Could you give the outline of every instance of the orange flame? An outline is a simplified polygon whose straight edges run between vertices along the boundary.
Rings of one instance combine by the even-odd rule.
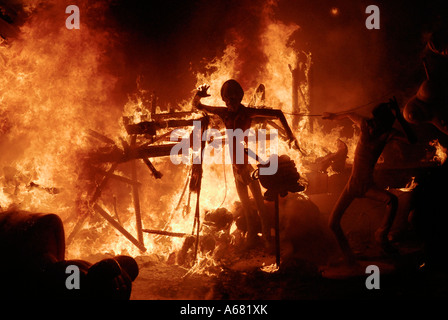
[[[82,165],[85,154],[102,147],[100,142],[91,140],[85,132],[90,129],[100,132],[120,146],[120,139],[129,139],[121,123],[122,115],[132,115],[135,122],[147,120],[149,107],[143,96],[148,94],[142,88],[123,106],[117,106],[111,97],[117,80],[101,66],[106,52],[113,44],[110,32],[92,29],[86,24],[79,30],[67,31],[63,20],[54,22],[52,11],[39,10],[38,4],[27,7],[32,14],[20,31],[20,37],[10,43],[0,42],[0,97],[0,148],[7,151],[0,155],[0,164],[4,171],[0,192],[0,207],[5,208],[13,205],[25,210],[58,213],[64,221],[67,234],[73,229],[80,214],[78,201],[90,197],[91,188],[99,184],[98,176],[88,175],[86,181],[80,178],[85,173]],[[312,53],[294,50],[292,36],[299,26],[275,21],[268,6],[265,12],[264,29],[260,38],[260,47],[267,60],[254,77],[253,83],[264,84],[266,88],[265,106],[283,110],[290,124],[295,113],[305,114],[309,112],[310,95],[308,73],[312,63]],[[196,198],[183,192],[190,170],[188,166],[171,164],[168,158],[150,159],[156,168],[164,174],[163,179],[155,180],[142,162],[137,167],[143,227],[191,234]],[[68,258],[77,258],[96,253],[104,253],[138,255],[142,252],[99,216],[91,212],[89,218],[68,248]],[[205,211],[223,207],[232,210],[238,198],[230,165],[205,165],[201,196],[201,222]],[[209,63],[205,73],[197,73],[197,85],[209,83],[211,97],[203,101],[208,105],[222,105],[219,92],[223,82],[230,78],[247,77],[239,71],[239,42],[227,46],[222,55]],[[137,233],[131,186],[111,181],[104,190],[98,203],[112,216],[117,216],[122,226],[133,236]],[[316,123],[312,133],[310,129],[311,117],[300,117],[295,134],[304,149],[311,152],[307,155],[309,161],[313,161],[330,149],[341,134],[337,128],[328,136]],[[167,256],[182,246],[183,238],[173,238],[144,234],[144,244],[148,251]],[[299,87],[301,93],[298,103],[298,109],[294,110],[291,92],[291,69],[301,67],[305,76]],[[300,172],[307,172],[302,156],[281,141],[279,153],[289,155],[296,163]],[[130,170],[127,164],[120,165],[115,174],[129,177]],[[248,104],[257,87],[249,87],[243,103]],[[345,140],[349,146],[349,158],[354,148],[355,137]],[[190,110],[189,101],[180,109]],[[61,5],[54,4],[63,13]]]
[[[429,145],[434,147],[435,149],[435,154],[433,160],[442,164],[446,161],[447,157],[447,149],[441,145],[437,139],[430,142]]]

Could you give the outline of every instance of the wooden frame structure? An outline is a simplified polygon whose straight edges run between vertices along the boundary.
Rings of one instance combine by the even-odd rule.
[[[142,184],[138,181],[137,170],[137,161],[143,161],[155,178],[159,179],[163,176],[151,163],[150,158],[170,156],[172,148],[176,143],[153,144],[165,140],[172,130],[157,137],[158,130],[193,126],[195,121],[199,121],[201,125],[201,135],[208,127],[209,120],[207,115],[199,118],[184,119],[194,113],[190,112],[177,112],[172,113],[153,114],[154,121],[141,122],[136,124],[130,123],[128,118],[123,118],[127,132],[129,136],[129,142],[122,139],[122,149],[118,148],[113,140],[97,132],[90,130],[89,135],[101,141],[113,146],[113,150],[107,153],[102,153],[95,155],[95,163],[110,163],[110,168],[106,171],[98,168],[94,168],[96,174],[101,175],[101,180],[88,199],[88,205],[91,212],[99,214],[112,226],[124,236],[142,252],[146,251],[143,236],[143,232],[179,237],[180,233],[173,233],[161,230],[144,229],[142,223],[142,215],[140,205],[139,187]],[[105,210],[98,202],[105,185],[112,179],[131,185],[136,222],[137,236],[132,235],[121,225],[118,215],[114,217]],[[202,163],[193,165],[192,172],[194,172],[194,183],[190,183],[190,190],[197,193],[197,199],[193,233],[196,229],[196,254],[198,244],[200,225],[200,192],[202,176]],[[86,214],[79,217],[73,229],[67,238],[67,245],[71,243],[74,238],[83,227],[90,214]],[[115,173],[119,165],[125,163],[131,163],[131,177],[129,178]],[[137,135],[148,135],[152,137],[149,142],[137,145]],[[201,142],[201,156],[205,147],[206,142]]]

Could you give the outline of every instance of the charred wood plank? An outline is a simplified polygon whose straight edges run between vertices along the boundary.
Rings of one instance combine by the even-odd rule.
[[[116,219],[121,226],[122,224],[122,223],[119,216],[117,206],[117,199],[115,195],[113,198],[113,204],[114,212]]]
[[[145,145],[138,147],[134,148],[130,148],[124,152],[118,148],[114,148],[113,150],[94,153],[91,154],[88,159],[88,162],[92,164],[111,163],[124,163],[132,160],[156,157],[161,157],[170,156],[171,150],[177,143],[166,143],[168,144],[154,145]],[[181,150],[178,152],[181,153]]]
[[[125,229],[99,205],[95,203],[93,207],[94,210],[99,214],[114,227],[120,232],[130,241],[138,248],[143,252],[147,251],[143,244],[134,237]]]
[[[86,221],[89,216],[88,214],[85,214],[80,217],[79,218],[70,234],[68,236],[66,241],[66,245],[69,246],[72,242],[75,237],[78,233],[83,227]]]
[[[154,157],[158,157],[169,156],[171,153],[172,148],[176,145],[178,144],[176,143],[171,143],[169,144],[155,145],[145,146],[137,148],[136,153],[136,157],[141,159]]]
[[[138,186],[134,184],[132,187],[133,201],[135,212],[136,220],[136,224],[137,234],[139,242],[143,244],[142,222],[140,208],[139,193]],[[132,180],[137,181],[137,164],[135,160],[131,162],[131,176]],[[134,135],[131,139],[131,148],[135,146],[136,140],[136,136]]]
[[[170,128],[183,127],[193,126],[195,121],[201,121],[201,119],[169,119],[171,120],[155,121],[144,121],[139,123],[131,124],[125,124],[125,128],[128,134],[132,135],[137,134],[143,134],[156,135],[157,131],[158,130]]]
[[[162,173],[155,168],[149,159],[145,158],[143,158],[144,163],[145,163],[150,170],[153,175],[156,179],[159,179],[163,177]]]
[[[89,135],[95,138],[108,144],[113,144],[114,146],[115,142],[113,140],[106,136],[91,129],[88,129],[87,132]]]
[[[98,199],[101,194],[102,190],[112,174],[113,174],[118,165],[118,163],[114,163],[108,171],[107,171],[99,185],[97,187],[95,191],[90,200],[91,203],[93,203]]]
[[[189,234],[185,233],[172,232],[168,231],[161,230],[147,229],[143,229],[143,232],[151,234],[155,234],[159,235],[177,237],[182,237],[189,236]]]
[[[191,111],[188,111],[184,112],[174,112],[153,114],[151,118],[157,121],[173,118],[180,118],[190,116],[195,113]]]
[[[140,186],[141,184],[140,182],[132,180],[123,176],[118,175],[113,173],[114,174],[109,174],[109,177],[128,184],[132,185],[136,185]],[[100,174],[105,175],[107,175],[107,172],[99,168],[93,167],[91,168]]]

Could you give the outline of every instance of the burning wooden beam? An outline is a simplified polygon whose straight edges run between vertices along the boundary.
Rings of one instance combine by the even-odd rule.
[[[155,168],[149,159],[145,158],[143,158],[144,163],[145,163],[150,170],[153,175],[156,179],[159,179],[163,177],[162,173]]]
[[[136,221],[137,234],[139,242],[143,244],[142,222],[140,208],[139,193],[138,186],[134,185],[133,184],[132,189],[134,207],[135,211]],[[136,161],[132,161],[131,164],[131,178],[133,181],[137,181],[137,172]],[[131,148],[135,146],[136,141],[136,137],[135,135],[131,137]]]
[[[117,205],[117,199],[115,195],[113,198],[114,203],[113,201],[113,203],[114,213],[117,220],[120,225],[122,225],[118,212]]]
[[[142,231],[146,233],[153,234],[161,235],[165,236],[178,237],[182,237],[189,236],[189,234],[185,233],[172,232],[168,231],[161,230],[147,229],[143,229]]]
[[[115,142],[113,140],[106,136],[91,129],[88,129],[87,132],[89,135],[95,138],[108,144],[115,144]]]
[[[110,176],[109,177],[128,184],[130,185],[134,185],[141,186],[141,183],[137,181],[132,180],[123,176],[112,173],[108,175]],[[105,175],[109,174],[105,171],[99,168],[93,167],[91,168],[100,174]]]
[[[144,145],[136,147],[133,149],[123,151],[117,147],[109,151],[92,153],[90,154],[89,159],[90,163],[94,164],[111,163],[122,163],[138,159],[157,157],[161,157],[170,156],[171,150],[178,143],[168,143],[170,144],[156,145]]]
[[[153,92],[151,96],[151,118],[154,118],[152,117],[156,114],[157,104],[157,100],[158,100],[157,96],[155,92]]]
[[[111,216],[105,211],[102,207],[95,203],[92,208],[99,214],[121,233],[138,248],[143,252],[146,252],[146,249],[142,243],[134,237],[125,229]]]
[[[131,135],[136,134],[143,134],[156,135],[158,129],[159,130],[169,128],[194,126],[193,125],[195,121],[201,121],[201,119],[171,119],[167,120],[149,121],[144,121],[137,123],[125,123],[126,132]]]
[[[91,203],[93,203],[98,199],[101,194],[102,190],[109,179],[117,167],[118,165],[118,163],[113,163],[111,167],[106,173],[99,185],[97,187],[93,195],[90,200]]]
[[[176,145],[178,144],[176,143],[169,143],[171,144],[145,146],[137,148],[136,153],[136,157],[141,159],[153,157],[160,157],[169,156],[171,153],[172,148]]]
[[[209,118],[206,116],[199,119],[178,119],[155,122],[143,122],[139,124],[127,126],[127,130],[130,135],[130,142],[123,139],[121,140],[122,150],[110,139],[94,131],[88,133],[93,137],[112,146],[105,152],[101,152],[93,153],[90,158],[92,164],[101,163],[111,163],[110,167],[107,171],[94,167],[92,169],[104,176],[101,181],[97,186],[90,199],[89,203],[91,208],[100,215],[127,238],[142,251],[146,251],[144,244],[143,232],[171,236],[183,237],[187,234],[147,229],[143,229],[142,223],[139,193],[139,186],[142,186],[137,180],[137,161],[141,158],[157,180],[163,176],[153,165],[149,158],[165,156],[170,156],[172,149],[177,143],[153,145],[151,141],[137,146],[137,134],[147,134],[158,129],[165,129],[169,127],[178,127],[193,126],[195,121],[200,121],[201,125],[201,136],[208,126],[208,122]],[[102,191],[109,179],[115,179],[119,181],[124,182],[132,186],[132,196],[136,219],[137,239],[124,229],[120,222],[116,208],[116,202],[114,204],[116,220],[100,206],[96,202],[101,195]],[[200,191],[202,175],[202,165],[195,165],[196,171],[196,178],[193,183],[190,180],[190,190],[197,193],[196,209],[193,233],[196,231],[196,239],[199,238],[200,223],[199,206]],[[118,165],[126,162],[130,162],[131,170],[131,179],[127,178],[114,173]],[[82,228],[85,221],[90,215],[86,214],[79,219],[72,232],[69,237],[70,241]],[[206,142],[201,140],[201,151],[203,152]],[[165,115],[153,115],[156,117],[165,117]],[[198,243],[196,240],[196,253],[197,254]],[[185,116],[191,114],[188,112],[181,115]]]
[[[174,112],[162,113],[154,114],[151,118],[157,121],[173,118],[179,118],[191,116],[191,115],[195,113],[191,111],[187,111],[183,112]]]
[[[84,214],[79,218],[70,234],[69,235],[66,240],[66,245],[69,246],[78,232],[83,228],[85,222],[89,216],[88,214]]]
[[[293,68],[290,64],[289,67],[292,77],[292,87],[291,85],[292,93],[292,112],[295,113],[300,113],[298,101],[298,95],[300,79],[300,68],[298,67]],[[292,128],[294,132],[298,129],[299,117],[295,115],[292,122]]]

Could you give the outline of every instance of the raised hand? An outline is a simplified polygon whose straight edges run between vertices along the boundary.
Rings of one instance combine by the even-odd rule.
[[[204,84],[198,87],[196,95],[202,98],[211,96],[207,92],[210,87],[209,85]]]

